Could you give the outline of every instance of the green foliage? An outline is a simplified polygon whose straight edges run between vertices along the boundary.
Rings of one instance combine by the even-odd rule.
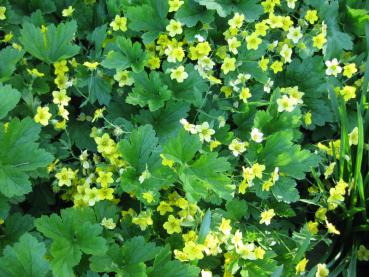
[[[122,37],[118,37],[113,47],[111,48],[114,49],[109,51],[106,58],[102,63],[103,66],[110,69],[123,70],[131,67],[134,72],[139,72],[143,71],[146,59],[146,53],[142,49],[140,44],[136,42],[133,44],[129,38]]]
[[[73,274],[73,268],[81,261],[82,253],[90,255],[102,255],[107,251],[106,240],[101,236],[102,228],[99,224],[96,224],[95,216],[92,209],[88,208],[82,209],[69,208],[61,211],[61,216],[54,214],[50,216],[43,216],[35,221],[35,225],[38,231],[42,233],[46,237],[52,240],[51,250],[52,259],[51,264],[53,272],[55,276],[69,276]]]
[[[145,0],[143,5],[139,5],[128,8],[127,12],[128,24],[129,28],[135,31],[143,31],[144,33],[142,36],[144,43],[149,43],[158,37],[159,33],[165,31],[165,28],[168,23],[167,15],[168,11],[168,5],[167,1],[155,0]]]
[[[12,75],[16,68],[17,63],[20,61],[24,54],[24,51],[20,51],[11,47],[8,46],[0,51],[0,60],[2,61],[0,65],[0,82],[3,82],[8,80]]]
[[[0,267],[1,269],[0,276],[4,277],[9,276],[13,277],[24,276],[36,277],[37,276],[41,277],[46,276],[49,272],[49,265],[45,258],[46,250],[45,243],[38,241],[35,237],[28,233],[25,233],[19,240],[19,241],[12,246],[7,246],[4,250],[3,255],[0,259]]]
[[[8,150],[0,152],[0,181],[2,185],[0,187],[0,192],[6,196],[6,197],[21,196],[28,193],[32,190],[29,173],[47,166],[52,160],[52,156],[44,150],[39,148],[39,144],[35,142],[39,139],[40,127],[29,118],[22,119],[24,120],[15,119],[11,120],[7,128],[0,126],[0,148]]]
[[[49,64],[75,56],[80,51],[80,47],[71,43],[71,42],[74,37],[77,30],[77,25],[76,21],[71,21],[66,23],[62,23],[57,26],[53,24],[46,26],[47,30],[44,32],[39,28],[28,22],[25,22],[21,31],[20,41],[27,52],[39,59]]]
[[[21,95],[20,92],[15,89],[14,89],[9,85],[5,85],[5,86],[0,83],[0,119],[2,119],[7,116],[8,112],[15,108],[20,99]]]
[[[149,106],[150,111],[155,111],[164,106],[165,102],[170,99],[171,95],[171,91],[163,82],[160,73],[156,72],[151,72],[148,76],[145,72],[141,72],[143,73],[136,74],[134,78],[136,84],[131,93],[127,97],[126,102],[133,105],[138,105],[141,107]]]
[[[178,11],[175,16],[177,20],[189,27],[193,27],[198,23],[200,22],[205,24],[209,23],[213,20],[214,16],[213,17],[213,12],[197,4],[195,0],[188,0],[190,1],[186,1],[183,5]]]

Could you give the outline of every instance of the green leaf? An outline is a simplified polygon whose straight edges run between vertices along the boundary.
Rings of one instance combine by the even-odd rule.
[[[16,64],[20,61],[24,54],[24,51],[20,51],[10,46],[8,46],[0,51],[0,62],[1,60],[0,67],[0,82],[3,82],[8,80],[12,75],[16,68]],[[1,112],[3,110],[1,109],[0,109]]]
[[[144,33],[142,37],[144,43],[147,44],[151,42],[157,38],[161,32],[165,32],[169,21],[167,18],[167,14],[169,9],[168,2],[160,0],[145,0],[146,4],[129,7],[126,15],[128,19],[128,25],[129,29],[136,31],[143,31]]]
[[[124,140],[120,141],[118,146],[119,150],[122,155],[123,159],[127,162],[140,173],[146,169],[146,165],[151,165],[155,163],[160,160],[159,156],[158,139],[151,125],[144,125],[133,131],[130,135],[129,140]]]
[[[226,203],[227,217],[233,220],[238,221],[240,220],[247,214],[248,210],[248,206],[245,200],[233,199]]]
[[[189,166],[182,167],[179,174],[181,180],[187,197],[192,201],[197,201],[202,198],[206,200],[206,198],[209,194],[209,192],[213,192],[220,197],[226,199],[231,199],[231,189],[229,186],[231,182],[230,178],[224,173],[230,169],[230,165],[224,157],[218,158],[216,153],[207,153],[203,155]]]
[[[301,150],[301,146],[293,143],[292,141],[293,137],[293,132],[287,130],[283,131],[280,131],[273,134],[268,137],[264,149],[261,151],[259,159],[272,171],[275,167],[279,167],[281,173],[294,178],[298,179],[302,179],[305,177],[305,173],[311,171],[311,169],[317,166],[319,161],[318,157],[307,150]]]
[[[126,98],[126,102],[133,105],[138,105],[141,107],[149,106],[150,111],[155,111],[164,106],[165,102],[170,99],[172,92],[168,88],[162,81],[161,76],[159,72],[152,71],[149,76],[144,72],[135,75],[135,86]]]
[[[165,142],[169,139],[175,137],[179,130],[183,128],[179,122],[181,118],[187,118],[188,113],[190,109],[190,105],[184,102],[180,102],[168,101],[165,107],[154,112],[150,112],[149,110],[141,110],[139,115],[134,118],[142,125],[148,124],[152,125],[156,132],[159,138],[159,142]]]
[[[354,9],[348,6],[346,6],[347,9],[348,21],[347,23],[351,25],[350,31],[352,31],[359,36],[361,36],[365,35],[365,24],[369,22],[369,11],[364,9]]]
[[[193,27],[199,22],[206,23],[210,23],[214,18],[214,12],[209,10],[208,10],[202,6],[201,6],[193,0],[189,0],[184,3],[176,13],[175,16],[176,20],[177,20],[189,27]]]
[[[97,76],[92,76],[88,85],[89,93],[90,91],[89,98],[90,102],[93,103],[97,100],[100,105],[109,105],[111,98],[111,93],[112,87],[109,81],[101,77]]]
[[[245,20],[248,22],[252,22],[258,19],[263,12],[262,5],[258,4],[259,0],[240,0],[236,1],[230,0],[194,0],[201,5],[204,5],[207,9],[212,10],[216,10],[219,16],[224,17],[229,16],[233,12],[237,12],[241,13],[245,15]]]
[[[145,242],[145,241],[144,237],[140,236],[131,239],[124,243],[121,250],[125,261],[128,265],[136,264],[149,261],[155,258],[155,257],[157,253],[160,248],[156,247],[155,243],[151,242]]]
[[[49,272],[49,267],[48,263],[45,258],[46,250],[45,244],[43,242],[39,242],[35,237],[27,233],[19,239],[19,241],[12,246],[7,246],[4,250],[3,255],[0,259],[0,269],[1,267],[0,276],[3,277],[17,277],[21,276],[38,277],[46,276]]]
[[[278,201],[282,201],[288,203],[295,202],[299,200],[299,193],[296,187],[296,182],[294,179],[286,177],[280,177],[280,179],[273,185],[271,189],[273,194],[276,198]]]
[[[170,139],[167,143],[163,148],[163,153],[167,158],[180,163],[186,163],[192,160],[197,152],[201,149],[201,143],[198,136],[188,134],[185,130],[181,129],[177,136]]]
[[[77,30],[77,25],[76,21],[70,21],[68,22],[59,24],[57,27],[52,24],[47,26],[47,32],[42,33],[41,29],[28,22],[24,23],[23,27],[20,32],[20,37],[19,39],[26,51],[35,57],[49,64],[51,64],[64,59],[68,59],[74,56],[80,51],[80,47],[71,43]]]
[[[4,85],[0,83],[0,119],[2,119],[7,116],[8,112],[15,108],[20,99],[21,95],[19,91],[15,89],[14,89],[9,85]],[[1,64],[0,67],[1,69]]]
[[[107,250],[106,242],[104,238],[100,236],[102,232],[102,227],[96,223],[96,219],[93,210],[90,208],[69,208],[61,211],[61,216],[54,214],[50,216],[43,216],[35,221],[35,225],[38,231],[48,238],[52,239],[51,252],[53,259],[51,262],[53,272],[55,276],[71,276],[73,273],[73,267],[79,263],[82,255],[82,253],[94,255],[103,255]]]
[[[198,243],[202,244],[205,241],[206,237],[210,230],[211,222],[211,213],[210,209],[208,209],[203,218],[200,228],[198,238]]]
[[[39,136],[40,128],[31,118],[26,118],[21,121],[18,119],[13,119],[9,124],[6,130],[4,126],[0,126],[0,149],[8,149],[5,151],[0,151],[0,192],[4,194],[7,197],[20,196],[30,192],[32,187],[29,178],[29,174],[34,171],[45,167],[52,161],[53,157],[43,149],[39,149],[39,145],[36,142]]]
[[[137,73],[143,71],[147,56],[145,52],[141,49],[141,44],[137,42],[133,43],[130,39],[121,36],[117,38],[112,50],[109,51],[106,57],[102,63],[103,66],[110,69],[123,70],[127,68],[131,67],[133,71]]]

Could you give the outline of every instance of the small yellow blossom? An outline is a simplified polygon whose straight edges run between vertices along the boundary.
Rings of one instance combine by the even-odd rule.
[[[37,109],[37,112],[34,118],[35,122],[38,123],[39,123],[44,126],[47,126],[50,118],[52,117],[51,113],[49,113],[49,107],[43,107],[39,106]]]
[[[0,20],[5,20],[6,18],[6,14],[5,16],[6,11],[6,7],[2,6],[0,6]]]
[[[160,156],[162,159],[162,165],[167,166],[171,168],[173,167],[174,163],[174,161],[169,159],[164,156],[164,154],[160,154]]]
[[[259,46],[262,42],[262,38],[261,40],[256,33],[252,33],[252,34],[246,37],[247,47],[248,50],[253,49],[253,50],[257,50]]]
[[[283,70],[283,63],[280,61],[277,60],[275,61],[270,65],[272,66],[270,66],[274,73],[275,74],[279,73],[277,72],[282,72]]]
[[[173,215],[169,215],[168,219],[163,225],[164,229],[166,230],[168,234],[179,233],[182,231],[180,224],[181,223],[180,219],[176,219]]]
[[[116,228],[116,224],[112,218],[108,218],[104,217],[102,220],[101,225],[106,228],[110,230],[112,230]]]
[[[168,1],[169,7],[169,12],[174,12],[178,10],[184,3],[184,1],[178,0],[170,0]]]
[[[350,78],[358,71],[356,67],[355,63],[350,63],[352,64],[345,65],[343,71],[343,76],[344,76],[348,78]]]
[[[72,99],[66,94],[66,90],[63,89],[59,91],[53,91],[52,93],[53,99],[53,103],[59,105],[63,106],[67,106],[69,102]]]
[[[127,18],[116,15],[114,19],[110,24],[110,25],[114,31],[119,31],[119,30],[123,32],[127,31]]]
[[[169,203],[164,201],[161,201],[157,208],[157,210],[162,216],[166,214],[166,213],[170,213],[173,212],[173,209]]]
[[[348,100],[356,98],[356,87],[346,85],[348,86],[344,86],[340,91],[340,95],[343,96],[345,102],[350,101]]]
[[[233,58],[226,57],[224,60],[222,65],[221,68],[224,74],[228,74],[230,72],[235,70],[236,68],[236,60],[237,59]]]
[[[305,258],[303,258],[303,259],[299,261],[295,268],[296,272],[296,274],[300,275],[301,274],[306,271],[305,270],[307,264],[309,260]]]
[[[62,10],[62,16],[65,17],[71,17],[73,14],[75,10],[72,6],[70,6],[67,8]]]
[[[308,10],[306,13],[305,18],[310,24],[314,24],[318,19],[317,11],[315,10]]]
[[[307,228],[312,235],[316,235],[318,232],[318,224],[320,223],[316,222],[310,221],[307,223]]]
[[[261,224],[265,223],[263,224],[268,225],[269,225],[271,221],[271,220],[275,215],[274,209],[271,209],[267,210],[261,213],[260,225]]]
[[[83,65],[89,69],[91,71],[92,71],[96,70],[98,65],[99,65],[99,62],[87,62],[89,61],[83,63]]]
[[[27,71],[31,76],[35,78],[38,77],[44,77],[45,75],[45,74],[40,72],[35,68],[33,69],[27,69]]]
[[[75,177],[75,173],[72,169],[63,167],[61,171],[56,174],[55,176],[58,180],[58,185],[61,186],[68,186],[68,187],[72,185],[72,181]]]
[[[169,32],[169,36],[173,37],[177,35],[182,34],[183,30],[182,31],[182,26],[181,22],[177,21],[173,19],[171,19],[169,23],[170,24],[166,26],[166,30]]]
[[[326,264],[320,264],[320,262],[317,266],[317,269],[315,277],[328,277],[329,275],[329,271],[326,266]]]

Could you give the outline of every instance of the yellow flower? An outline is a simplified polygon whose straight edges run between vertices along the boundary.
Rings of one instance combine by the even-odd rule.
[[[93,71],[97,69],[97,66],[100,64],[97,62],[87,62],[89,61],[83,63],[83,65],[87,67],[90,71]]]
[[[45,74],[40,72],[35,68],[33,69],[27,69],[27,71],[31,76],[35,78],[38,77],[44,77],[45,75]]]
[[[110,230],[112,230],[116,228],[116,224],[114,223],[113,218],[108,218],[108,220],[105,216],[102,220],[101,225],[106,228]]]
[[[243,87],[241,90],[239,97],[241,101],[242,100],[245,103],[249,102],[247,100],[252,97],[252,93],[251,95],[250,90],[251,89]]]
[[[13,37],[13,33],[11,32],[9,32],[9,33],[5,35],[3,40],[1,41],[5,43],[6,43],[10,41]]]
[[[269,60],[268,58],[264,58],[264,55],[258,63],[259,67],[263,70],[261,71],[267,71],[268,67]]]
[[[222,145],[220,144],[222,143],[217,140],[212,140],[210,143],[210,144],[209,148],[210,146],[210,151],[212,151],[220,145]]]
[[[325,34],[321,33],[313,37],[313,47],[315,47],[319,49],[322,49],[326,43],[327,42]]]
[[[154,70],[160,68],[160,58],[156,56],[152,55],[148,58],[147,64],[151,70]]]
[[[182,27],[182,26],[181,22],[177,21],[173,19],[171,19],[169,23],[170,24],[166,26],[166,30],[169,32],[169,36],[173,37],[182,33],[183,32]]]
[[[53,103],[59,105],[63,106],[67,106],[69,102],[71,99],[68,95],[67,97],[66,91],[67,90],[63,89],[59,91],[54,91],[52,92],[53,98]]]
[[[265,250],[264,249],[260,247],[256,247],[254,251],[254,254],[257,259],[263,259],[265,254]]]
[[[236,64],[235,66],[236,60],[237,59],[233,58],[226,57],[224,60],[222,65],[221,68],[224,74],[228,74],[230,71],[234,71],[236,68]]]
[[[311,112],[307,112],[304,116],[304,122],[306,126],[308,126],[312,124],[312,114]]]
[[[349,101],[351,99],[356,98],[356,87],[350,86],[343,86],[345,87],[340,90],[340,95],[343,96],[345,102]]]
[[[178,83],[182,83],[184,80],[188,78],[188,75],[186,71],[185,70],[184,66],[180,66],[174,69],[171,69],[171,72],[170,77],[173,81],[174,78]]]
[[[105,134],[101,137],[97,137],[96,136],[95,141],[97,144],[97,148],[98,152],[104,154],[108,155],[113,153],[113,152],[116,148],[115,142],[112,140],[108,134]]]
[[[119,83],[119,87],[130,86],[134,83],[134,79],[131,77],[130,76],[130,72],[128,70],[124,70],[122,71],[117,71],[115,75],[113,76],[115,81],[117,81]]]
[[[50,118],[52,117],[51,113],[49,113],[49,107],[43,107],[39,106],[37,109],[37,112],[34,118],[35,122],[38,123],[39,123],[44,126],[47,126]]]
[[[150,214],[146,211],[143,212],[142,212],[137,216],[132,218],[132,223],[138,225],[142,231],[146,230],[146,229],[149,225],[153,225],[153,221]]]
[[[328,232],[329,233],[339,235],[340,233],[340,231],[336,229],[336,227],[331,223],[327,221],[326,220],[326,225]]]
[[[327,209],[322,207],[321,207],[316,211],[315,215],[316,219],[323,221],[327,218],[326,217]]]
[[[267,210],[261,213],[261,218],[259,222],[261,224],[269,225],[271,221],[271,220],[275,215],[274,209],[270,209],[268,210]]]
[[[73,12],[76,10],[71,6],[70,5],[67,9],[63,9],[62,12],[62,16],[65,17],[69,17],[73,15]]]
[[[269,27],[266,23],[266,21],[261,21],[263,22],[256,23],[255,26],[255,34],[261,36],[265,36],[267,33],[267,29],[268,31]]]
[[[352,63],[344,66],[343,76],[348,77],[346,78],[351,78],[353,75],[354,74],[358,71],[356,67],[355,63]]]
[[[203,246],[192,241],[189,241],[185,243],[185,247],[183,249],[184,254],[186,255],[189,260],[199,260],[203,258],[204,256],[202,252],[202,251],[204,248]]]
[[[241,46],[241,42],[236,39],[238,38],[234,37],[227,40],[227,41],[229,49],[229,51],[233,53],[234,54],[238,54],[238,52],[237,48]]]
[[[320,264],[320,262],[317,266],[317,269],[315,277],[328,277],[329,275],[329,271],[326,266],[326,264]]]
[[[314,24],[318,19],[317,12],[316,10],[308,10],[306,13],[305,18],[310,24]]]
[[[5,20],[6,18],[6,14],[5,16],[6,11],[6,7],[2,6],[0,6],[0,20]]]
[[[92,122],[95,122],[97,119],[102,118],[103,118],[103,112],[105,111],[105,107],[104,107],[100,109],[96,109],[95,113],[94,111],[94,116],[92,120]]]
[[[274,73],[275,74],[279,73],[277,72],[282,72],[283,70],[283,63],[280,61],[277,60],[273,62],[271,66],[270,66]]]
[[[114,179],[112,177],[113,173],[112,172],[108,172],[101,170],[99,170],[98,173],[98,178],[96,180],[97,183],[101,185],[101,187],[107,187],[112,183],[114,183]]]
[[[303,259],[299,261],[295,268],[296,272],[296,274],[300,275],[301,273],[305,272],[305,269],[308,262],[308,259],[304,258]]]
[[[184,3],[184,1],[176,0],[170,0],[168,1],[169,7],[169,12],[177,11]]]
[[[228,20],[228,23],[231,28],[237,28],[237,29],[241,28],[245,19],[245,16],[243,14],[235,13],[235,14],[232,19]]]
[[[69,114],[68,110],[65,109],[64,106],[60,105],[58,107],[58,115],[60,115],[63,119],[68,120],[69,118]]]
[[[221,225],[220,223],[219,229],[224,235],[229,236],[231,232],[232,228],[230,224],[231,222],[231,220],[229,219],[222,218]]]
[[[265,169],[265,165],[259,164],[260,163],[257,163],[253,164],[252,168],[252,172],[254,176],[260,179],[262,178],[262,174]]]
[[[72,169],[64,167],[63,167],[61,171],[54,176],[58,179],[58,185],[61,186],[68,186],[68,187],[72,185],[72,181],[75,177],[75,173]]]
[[[67,61],[66,60],[62,60],[58,62],[56,62],[53,64],[54,68],[54,73],[57,75],[63,75],[69,71],[67,64]]]
[[[247,47],[248,50],[253,49],[253,50],[257,50],[259,46],[262,42],[262,38],[261,40],[256,33],[252,33],[252,34],[246,37]]]
[[[173,212],[173,208],[170,205],[170,204],[164,201],[161,201],[157,208],[157,210],[162,216],[166,214],[166,213],[170,213]]]
[[[143,193],[142,194],[143,199],[145,199],[148,204],[149,202],[149,204],[153,202],[155,199],[155,198],[152,192],[148,191]]]
[[[163,154],[160,154],[160,156],[162,159],[162,165],[167,166],[171,168],[173,167],[174,163],[174,161],[166,158]]]
[[[100,200],[113,200],[114,198],[113,192],[114,194],[114,190],[113,188],[103,187],[102,188],[98,190],[98,196]]]
[[[307,223],[307,228],[312,235],[316,235],[318,232],[318,224],[320,223],[316,222],[310,221]]]
[[[124,32],[127,31],[127,18],[116,15],[114,20],[110,23],[110,25],[114,31],[122,30],[120,31]]]
[[[166,230],[168,234],[179,233],[182,231],[180,224],[181,222],[180,220],[175,218],[173,215],[169,215],[168,219],[163,225],[164,229]]]
[[[166,54],[168,58],[167,57],[168,62],[170,62],[174,63],[177,61],[181,62],[183,59],[185,55],[183,48],[179,46],[177,47],[167,46],[169,47],[165,50],[165,54]]]

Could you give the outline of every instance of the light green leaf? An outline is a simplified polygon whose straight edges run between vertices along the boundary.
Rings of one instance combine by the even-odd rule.
[[[199,22],[206,23],[210,23],[214,18],[213,14],[215,13],[201,6],[193,0],[189,0],[184,3],[176,13],[175,16],[176,20],[177,20],[189,27],[193,27]]]
[[[0,67],[0,82],[3,82],[8,80],[12,75],[15,70],[16,66],[16,64],[20,61],[24,54],[24,51],[20,51],[10,46],[8,46],[0,51],[0,62],[1,60]],[[1,109],[0,107],[0,111],[2,111]]]
[[[6,116],[8,112],[15,108],[20,99],[21,95],[19,91],[15,89],[14,89],[9,85],[2,85],[0,82],[0,119],[2,119]]]
[[[170,99],[172,92],[168,88],[162,81],[161,76],[159,72],[152,71],[149,76],[144,72],[135,75],[135,86],[126,98],[126,102],[133,105],[138,105],[141,107],[149,106],[150,111],[155,111],[164,106],[165,102]]]
[[[296,182],[294,179],[286,177],[280,177],[280,179],[273,185],[271,189],[273,194],[276,198],[278,201],[282,201],[288,203],[295,202],[299,200],[299,193],[296,187]]]
[[[34,277],[41,277],[46,276],[49,272],[49,267],[48,263],[45,258],[46,250],[45,244],[43,242],[39,242],[35,237],[27,233],[19,239],[19,241],[12,246],[7,245],[4,250],[3,255],[0,259],[0,269],[1,267],[0,276],[3,277],[17,277],[21,276]]]
[[[20,32],[20,37],[19,39],[26,51],[35,57],[49,64],[51,64],[64,59],[68,59],[74,56],[80,51],[80,47],[71,43],[77,30],[77,25],[76,21],[70,21],[68,22],[59,24],[57,27],[52,24],[47,26],[47,30],[44,34],[41,29],[28,22],[24,23],[23,27]]]

